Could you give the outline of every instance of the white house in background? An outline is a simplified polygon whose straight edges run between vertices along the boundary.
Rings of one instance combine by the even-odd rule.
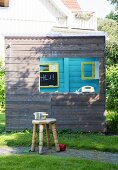
[[[67,31],[68,29],[72,31],[76,29],[83,30],[96,30],[97,26],[96,23],[97,20],[94,12],[87,12],[81,11],[81,9],[77,1],[78,0],[0,0],[0,56],[5,54],[4,53],[4,36],[10,35],[15,36],[15,35],[20,36],[29,36],[27,35],[33,36],[37,35],[50,34],[52,33],[54,29],[58,29],[65,28]]]

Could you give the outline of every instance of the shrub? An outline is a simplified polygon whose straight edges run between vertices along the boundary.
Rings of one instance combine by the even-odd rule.
[[[5,73],[3,61],[4,60],[0,59],[0,110],[6,109],[5,108]]]
[[[117,111],[118,109],[118,64],[111,66],[107,68],[106,73],[106,104],[107,110],[112,110]]]
[[[106,62],[107,66],[111,66],[112,65],[117,64],[118,56],[118,43],[114,41],[115,42],[109,41],[107,41],[105,51],[106,58]]]
[[[108,132],[111,132],[118,133],[118,113],[115,111],[107,111],[106,119],[107,123],[107,128]]]

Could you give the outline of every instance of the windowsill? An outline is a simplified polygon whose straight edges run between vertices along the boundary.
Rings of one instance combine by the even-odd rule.
[[[63,94],[76,95],[96,95],[97,94],[98,95],[100,93],[92,92],[77,92],[79,93],[73,92],[40,92],[38,93],[45,94],[60,94],[58,95]]]

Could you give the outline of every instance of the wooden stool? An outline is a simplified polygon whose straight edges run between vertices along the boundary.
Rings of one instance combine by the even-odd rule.
[[[60,151],[59,145],[58,143],[58,139],[56,129],[56,119],[50,118],[45,119],[47,120],[34,120],[32,121],[33,125],[33,131],[32,142],[31,151],[35,151],[36,140],[37,132],[37,128],[39,124],[39,152],[40,154],[43,153],[43,133],[44,125],[46,125],[46,129],[47,141],[47,145],[49,149],[51,146],[50,134],[49,129],[49,125],[51,125],[54,139],[56,150],[56,151]]]

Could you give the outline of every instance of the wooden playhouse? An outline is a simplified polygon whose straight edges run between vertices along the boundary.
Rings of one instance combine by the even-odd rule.
[[[5,37],[5,42],[6,56],[5,60],[6,66],[6,131],[18,131],[26,129],[32,129],[32,125],[33,113],[39,111],[44,111],[48,112],[49,116],[57,119],[57,127],[61,129],[70,129],[88,132],[92,132],[105,131],[105,58],[104,54],[105,42],[105,35],[78,35],[74,36],[70,35],[60,36],[51,36],[35,37]]]

